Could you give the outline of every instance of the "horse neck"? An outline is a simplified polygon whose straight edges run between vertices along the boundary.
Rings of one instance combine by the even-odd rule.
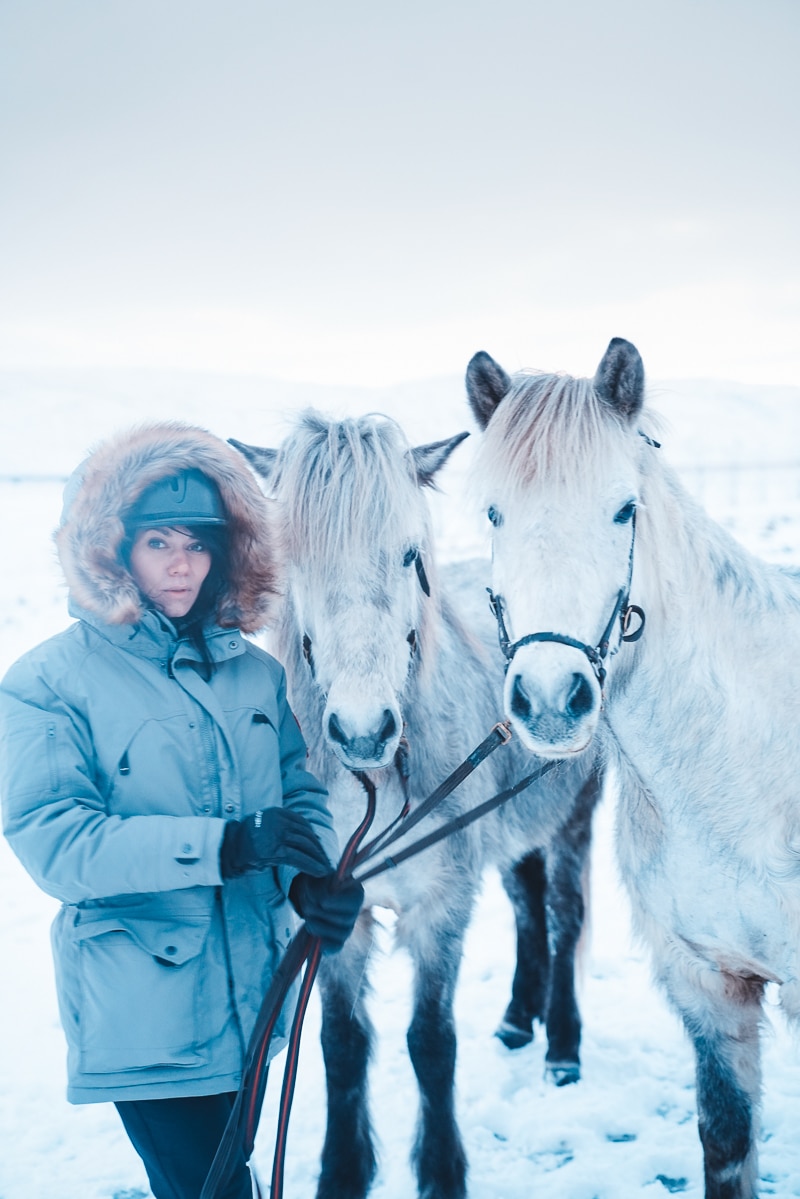
[[[643,485],[643,502],[637,524],[631,601],[644,609],[647,623],[640,642],[620,647],[610,699],[612,710],[617,696],[625,696],[626,717],[645,724],[670,695],[683,694],[691,704],[713,684],[719,690],[739,688],[741,669],[750,657],[771,646],[767,615],[781,608],[797,608],[797,585],[779,568],[766,564],[747,551],[694,501],[669,467],[657,461]]]
[[[673,470],[659,462],[645,482],[643,510],[640,515],[636,541],[634,586],[646,605],[649,633],[651,622],[660,627],[660,636],[667,636],[678,620],[684,622],[689,618],[693,627],[707,627],[712,630],[749,596],[755,603],[770,587],[771,568],[751,554],[711,517],[689,494]]]

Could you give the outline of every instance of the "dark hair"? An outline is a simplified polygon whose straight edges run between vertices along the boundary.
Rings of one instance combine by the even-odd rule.
[[[187,525],[192,537],[204,544],[211,554],[211,567],[202,585],[196,601],[188,614],[174,622],[180,636],[189,640],[201,657],[200,672],[205,681],[209,680],[214,668],[205,634],[206,628],[216,617],[221,597],[226,585],[228,576],[228,543],[224,526],[201,525],[197,526]]]

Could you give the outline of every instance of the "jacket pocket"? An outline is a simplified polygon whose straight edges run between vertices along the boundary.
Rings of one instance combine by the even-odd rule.
[[[241,790],[243,814],[247,814],[259,808],[282,803],[281,764],[281,752],[277,709],[267,702],[259,707],[245,707],[227,710],[226,715],[235,748],[239,783]]]
[[[205,986],[205,949],[210,927],[209,917],[183,918],[179,922],[114,915],[80,924],[73,932],[77,942],[80,987],[79,1038],[81,1071],[92,1073],[107,1073],[167,1066],[194,1067],[207,1061],[206,1045],[221,1028],[227,1011],[224,994],[220,1005]]]

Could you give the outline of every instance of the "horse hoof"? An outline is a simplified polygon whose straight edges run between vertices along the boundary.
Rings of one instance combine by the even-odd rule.
[[[533,1029],[525,1029],[503,1020],[495,1031],[495,1036],[510,1050],[518,1049],[533,1042]]]
[[[562,1062],[546,1063],[545,1078],[556,1086],[561,1087],[575,1083],[580,1080],[580,1067],[578,1063]]]

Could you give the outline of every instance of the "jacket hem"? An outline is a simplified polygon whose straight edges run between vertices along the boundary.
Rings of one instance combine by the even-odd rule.
[[[77,1105],[105,1102],[118,1102],[206,1096],[238,1090],[242,1076],[237,1073],[200,1080],[196,1079],[168,1083],[146,1082],[125,1086],[108,1084],[94,1088],[75,1085],[70,1085],[67,1090],[67,1099],[69,1103]]]
[[[76,1105],[96,1103],[198,1097],[224,1093],[238,1090],[241,1082],[241,1072],[237,1071],[202,1079],[191,1078],[162,1081],[144,1080],[127,1084],[118,1079],[113,1082],[107,1081],[94,1087],[73,1083],[68,1084],[66,1098],[69,1103]],[[269,1062],[283,1050],[288,1042],[288,1036],[274,1037],[270,1044],[268,1058]]]

